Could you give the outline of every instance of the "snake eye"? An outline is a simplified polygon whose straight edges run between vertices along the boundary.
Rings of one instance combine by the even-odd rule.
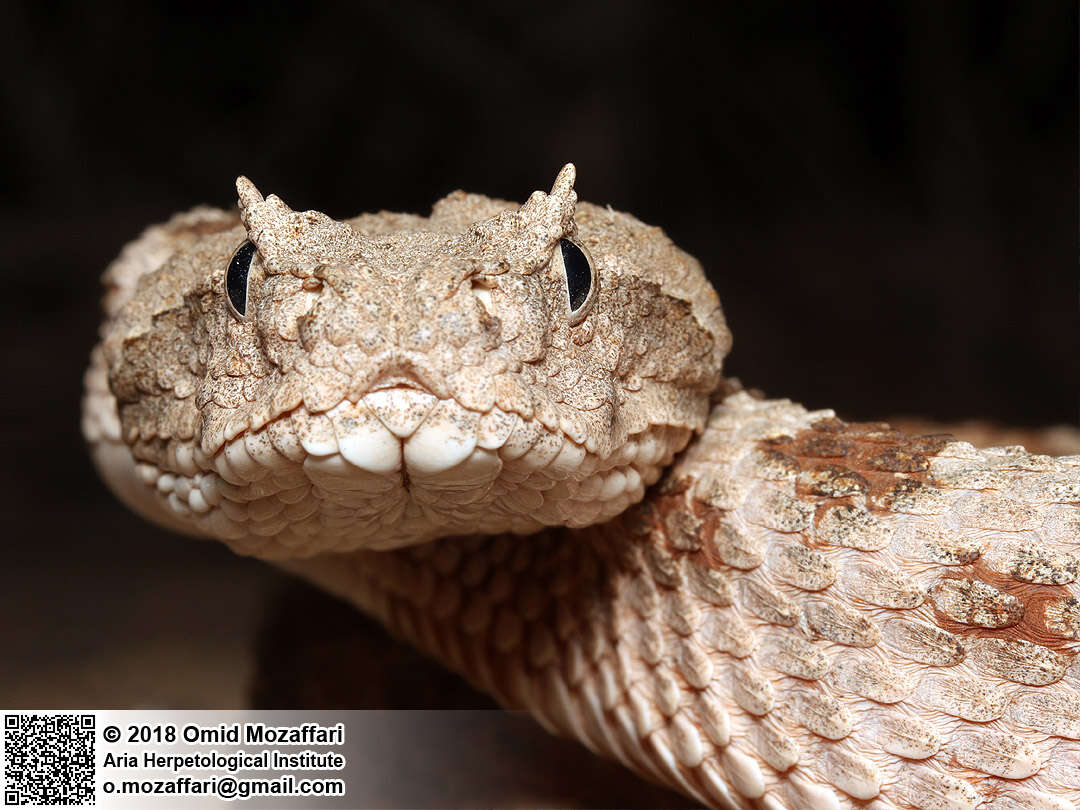
[[[241,320],[246,319],[248,296],[249,271],[256,249],[253,243],[246,240],[234,253],[230,261],[226,275],[226,290],[230,308],[235,316]]]
[[[556,262],[561,263],[567,290],[570,324],[575,325],[584,319],[591,308],[595,295],[597,285],[591,257],[585,248],[568,239],[562,238],[556,255]]]

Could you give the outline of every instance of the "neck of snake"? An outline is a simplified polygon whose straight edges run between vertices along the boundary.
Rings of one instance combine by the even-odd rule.
[[[607,524],[580,530],[550,530],[535,535],[451,538],[396,552],[359,552],[288,562],[287,567],[351,601],[509,707],[526,708],[545,726],[709,804],[744,807],[769,792],[800,808],[834,793],[841,808],[887,789],[918,807],[921,794],[951,785],[964,797],[974,789],[945,762],[918,765],[931,776],[909,777],[910,766],[947,746],[947,730],[993,719],[1009,725],[1008,706],[1025,707],[1023,685],[1056,689],[1080,648],[1075,558],[1066,551],[1080,498],[1080,467],[1045,457],[986,452],[940,437],[905,437],[881,425],[845,425],[828,412],[810,413],[786,401],[762,402],[738,393],[716,407],[705,433],[641,503]],[[954,680],[985,682],[985,696],[965,699]],[[1043,545],[1027,555],[1015,541],[1037,529]],[[1032,702],[1023,721],[1058,729]]]

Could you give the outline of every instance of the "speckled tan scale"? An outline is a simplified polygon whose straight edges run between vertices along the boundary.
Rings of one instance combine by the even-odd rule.
[[[573,167],[565,168],[548,195],[538,191],[522,206],[458,192],[437,203],[430,217],[383,213],[338,222],[317,212],[296,212],[241,178],[239,215],[200,208],[146,231],[106,272],[105,323],[86,378],[83,427],[97,465],[118,496],[142,515],[179,531],[220,539],[238,551],[273,560],[349,600],[510,706],[525,707],[549,728],[715,807],[776,810],[1070,810],[1080,808],[1080,459],[1033,455],[1013,446],[984,450],[941,436],[908,437],[882,424],[850,424],[789,402],[716,392],[729,339],[717,299],[695,261],[633,217],[576,201]],[[581,319],[569,317],[559,240],[572,239],[591,254],[597,287]],[[224,268],[245,238],[256,246],[244,319],[225,304]]]

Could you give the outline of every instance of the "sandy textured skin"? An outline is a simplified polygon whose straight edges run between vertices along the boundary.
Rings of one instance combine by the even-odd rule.
[[[532,531],[551,525],[581,526],[608,519],[635,502],[704,422],[730,340],[717,299],[696,263],[659,232],[623,214],[576,202],[572,165],[561,172],[550,195],[538,191],[522,206],[458,192],[437,203],[430,218],[384,213],[339,223],[317,212],[294,213],[278,197],[263,198],[247,179],[238,180],[241,225],[225,212],[199,209],[146,232],[107,272],[106,324],[89,373],[85,426],[100,470],[129,504],[157,522],[225,540],[238,551],[268,558],[405,545],[463,531]],[[559,246],[568,237],[591,252],[596,282],[586,313],[571,317]],[[225,269],[245,238],[258,248],[251,265],[246,318],[236,317],[226,304]]]
[[[545,725],[714,807],[1077,810],[1080,800],[1080,458],[1033,455],[1016,446],[982,450],[943,436],[910,437],[879,424],[844,424],[832,414],[734,392],[708,408],[730,340],[717,301],[695,261],[637,219],[576,201],[568,166],[547,195],[536,192],[523,207],[459,192],[437,203],[430,218],[384,213],[338,223],[316,212],[297,214],[240,179],[240,216],[201,208],[145,232],[107,271],[106,322],[87,377],[83,427],[100,471],[122,500],[152,520],[278,562],[349,600],[507,704],[528,709]],[[565,237],[589,249],[597,284],[586,313],[570,313],[559,243]],[[237,317],[225,300],[225,267],[246,238],[256,246],[246,316]]]

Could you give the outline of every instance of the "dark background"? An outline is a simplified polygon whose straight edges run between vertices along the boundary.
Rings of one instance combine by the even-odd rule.
[[[3,220],[8,300],[20,303],[4,320],[6,360],[25,380],[47,355],[60,381],[45,407],[69,426],[78,370],[96,324],[97,275],[123,244],[146,225],[199,202],[234,205],[233,178],[242,171],[298,208],[317,208],[340,217],[382,208],[425,212],[436,198],[457,187],[518,200],[550,184],[562,162],[578,163],[580,197],[628,211],[665,228],[677,243],[702,260],[720,292],[737,341],[729,368],[749,385],[858,418],[908,412],[948,418],[986,416],[1026,425],[1076,419],[1076,3],[999,3],[982,1],[915,4],[755,3],[678,10],[668,3],[484,4],[469,7],[409,2],[288,7],[262,1],[194,15],[189,4],[15,4],[0,37],[4,112]]]
[[[5,569],[0,596],[0,702],[12,705],[239,705],[256,692],[264,702],[344,701],[342,692],[318,697],[276,680],[267,697],[267,639],[291,638],[289,618],[336,610],[264,566],[146,527],[112,500],[90,468],[78,431],[79,379],[98,324],[98,273],[142,227],[197,203],[234,204],[233,178],[241,171],[294,206],[342,217],[380,208],[420,211],[455,187],[518,200],[549,186],[562,162],[576,162],[580,197],[633,212],[702,260],[721,295],[736,341],[728,369],[749,385],[854,419],[909,414],[1033,425],[1077,421],[1077,12],[1075,2],[972,2],[939,3],[711,3],[580,2],[572,5],[489,3],[217,4],[200,13],[191,3],[5,4],[0,40],[0,228],[5,307],[0,321]],[[351,666],[342,636],[366,632],[335,613],[319,670],[329,674]],[[286,640],[271,659],[292,659],[298,682],[311,653]]]

